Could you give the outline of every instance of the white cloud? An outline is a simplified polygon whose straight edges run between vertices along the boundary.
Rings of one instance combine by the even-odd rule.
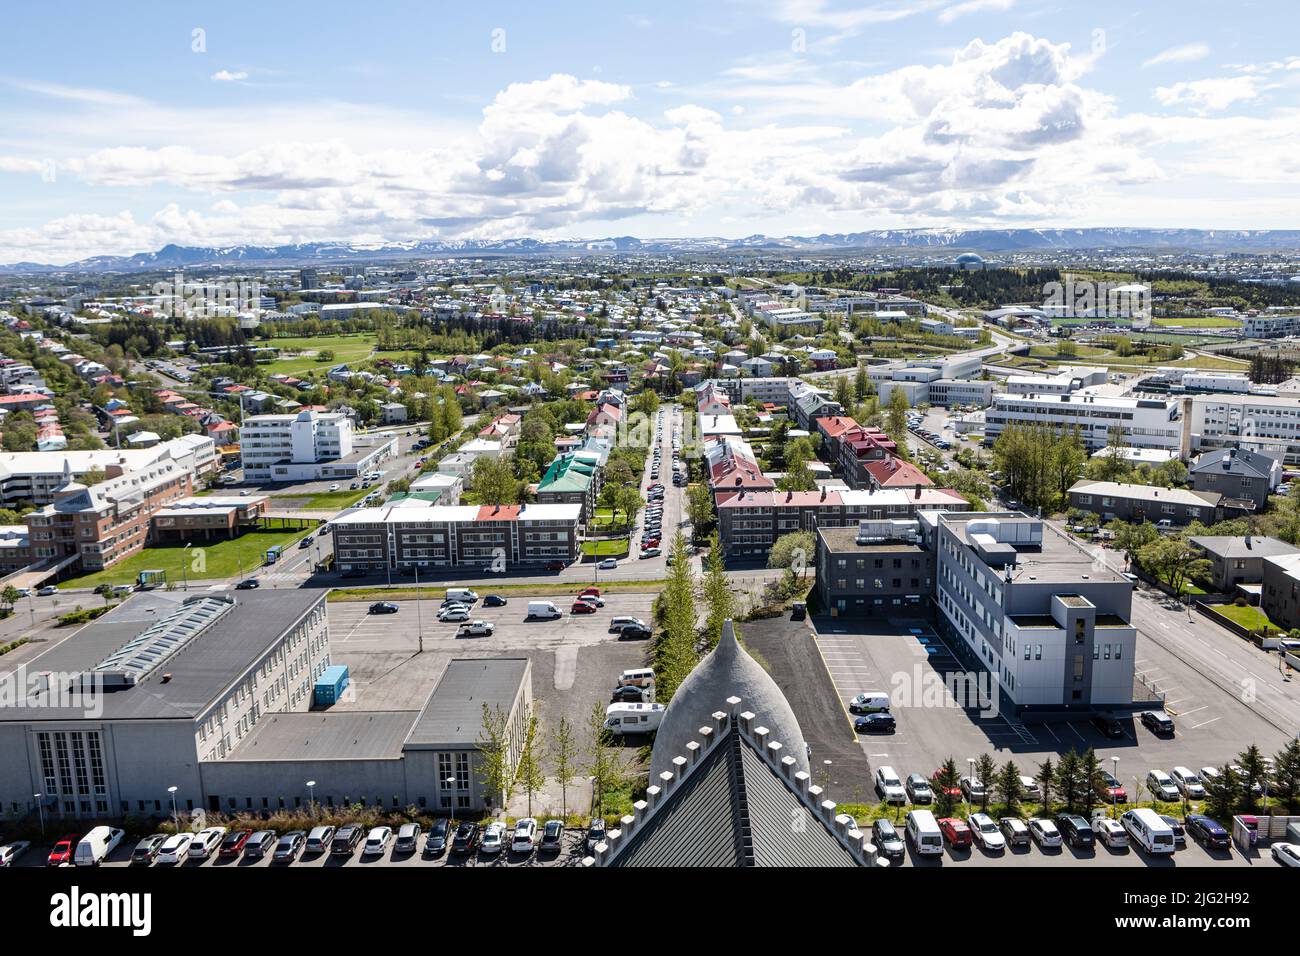
[[[238,71],[234,72],[223,69],[212,74],[210,78],[214,81],[223,82],[236,82],[246,80],[250,74],[244,71]]]
[[[1197,42],[1168,48],[1145,60],[1142,64],[1143,69],[1150,67],[1172,63],[1183,63],[1196,61],[1207,57],[1211,52],[1208,44],[1201,42]]]
[[[1266,87],[1255,76],[1236,76],[1180,82],[1167,86],[1157,88],[1154,93],[1156,99],[1164,106],[1185,106],[1200,112],[1224,110],[1235,103],[1254,100]]]
[[[972,13],[991,11],[1007,11],[1016,5],[1017,0],[966,0],[945,8],[939,14],[938,18],[941,23],[947,23]]]

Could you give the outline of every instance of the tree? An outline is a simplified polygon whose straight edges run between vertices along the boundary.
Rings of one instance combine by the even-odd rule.
[[[656,677],[656,697],[661,702],[667,703],[676,689],[698,662],[695,650],[696,630],[696,614],[689,558],[684,537],[679,531],[674,537],[671,547],[672,565],[669,569],[667,582],[657,601],[657,615],[663,626],[656,639],[653,653]]]
[[[645,499],[641,496],[637,484],[624,484],[617,486],[614,498],[614,513],[615,519],[620,511],[624,514],[627,523],[631,525],[634,515],[646,504]]]
[[[623,781],[623,772],[616,755],[610,749],[613,742],[612,734],[604,727],[605,709],[603,702],[596,701],[588,715],[588,727],[590,734],[586,754],[585,772],[591,778],[593,791],[592,802],[592,814],[598,816],[604,816],[606,795]]]
[[[1251,744],[1237,756],[1240,767],[1240,788],[1242,804],[1247,810],[1254,811],[1257,801],[1257,794],[1263,793],[1269,782],[1268,768],[1262,753],[1257,745]]]
[[[1014,761],[1008,761],[998,773],[996,786],[998,795],[1005,806],[1008,814],[1018,813],[1018,808],[1023,795],[1023,786],[1020,779],[1020,772]]]
[[[768,555],[767,567],[773,569],[788,569],[792,579],[803,575],[813,560],[816,545],[813,533],[805,531],[787,533],[777,538]]]
[[[1101,790],[1104,782],[1102,775],[1102,767],[1094,748],[1089,747],[1080,760],[1080,774],[1083,784],[1082,798],[1084,805],[1085,814],[1090,814],[1097,801],[1098,794]]]
[[[474,493],[482,504],[493,505],[504,505],[517,503],[518,497],[518,484],[508,459],[504,456],[497,458],[484,455],[475,459],[472,469],[471,486]]]
[[[975,777],[981,782],[983,794],[980,801],[980,812],[987,812],[991,794],[997,774],[997,769],[994,761],[990,755],[986,753],[977,758],[975,765]]]
[[[736,598],[729,585],[717,532],[710,536],[708,557],[705,566],[705,574],[702,586],[702,595],[706,610],[706,635],[710,649],[715,646],[720,638],[724,622],[736,618]]]
[[[712,494],[706,485],[702,483],[689,485],[686,494],[686,501],[688,517],[694,534],[697,538],[712,528],[716,521]]]
[[[1205,810],[1208,815],[1217,820],[1229,820],[1237,812],[1237,808],[1240,804],[1242,783],[1234,769],[1229,765],[1225,764],[1216,776],[1205,781],[1206,797]]]
[[[896,386],[891,389],[885,431],[896,444],[899,457],[910,461],[907,442],[908,433],[907,422],[910,405],[908,400],[901,387]]]
[[[0,599],[11,609],[15,606],[16,601],[22,596],[16,587],[11,584],[5,586],[0,593]]]
[[[561,716],[552,734],[551,758],[554,770],[554,777],[561,789],[562,803],[562,816],[567,818],[567,788],[575,776],[575,762],[578,755],[572,727],[566,717]]]
[[[1186,541],[1175,537],[1160,537],[1141,547],[1137,555],[1139,564],[1150,574],[1169,585],[1176,595],[1182,595],[1193,579],[1208,575],[1212,563]]]
[[[1038,782],[1041,793],[1041,808],[1044,815],[1050,815],[1052,802],[1057,776],[1057,770],[1049,757],[1038,767]]]
[[[541,755],[539,751],[538,728],[538,720],[535,714],[529,714],[519,758],[518,775],[518,782],[527,796],[527,814],[530,818],[533,814],[533,796],[545,787],[545,779],[541,766]]]
[[[816,481],[807,463],[815,457],[810,441],[802,437],[788,442],[784,450],[785,474],[776,484],[779,489],[785,491],[810,491],[816,489]]]
[[[1300,740],[1293,739],[1275,755],[1275,766],[1274,777],[1270,792],[1290,815],[1300,812]]]
[[[1056,773],[1056,782],[1060,797],[1064,803],[1067,811],[1074,812],[1083,798],[1086,781],[1080,756],[1072,748],[1060,757]]]
[[[511,765],[508,725],[508,716],[500,705],[489,706],[485,701],[482,706],[482,727],[478,740],[480,759],[478,763],[478,774],[490,811],[494,806],[508,807],[514,788],[514,769]]]
[[[936,808],[940,817],[949,817],[953,815],[957,798],[953,791],[959,791],[959,774],[954,760],[950,757],[945,760],[937,774],[934,783]]]
[[[1124,552],[1130,562],[1134,560],[1142,547],[1156,540],[1160,537],[1158,529],[1151,523],[1130,524],[1119,520],[1114,520],[1107,525],[1105,529],[1113,534],[1116,548]]]

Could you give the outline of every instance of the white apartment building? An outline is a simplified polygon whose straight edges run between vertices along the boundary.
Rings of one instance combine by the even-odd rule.
[[[356,476],[367,471],[376,463],[391,454],[394,440],[361,446],[355,439],[351,420],[344,413],[323,413],[305,410],[294,415],[259,415],[246,418],[241,428],[241,457],[246,478],[256,481],[297,481]]]
[[[986,413],[985,442],[991,445],[1010,423],[1049,425],[1059,432],[1069,431],[1077,427],[1086,449],[1091,452],[1107,446],[1112,428],[1120,428],[1126,443],[1132,447],[1170,449],[1186,455],[1180,402],[1176,400],[1119,397],[1085,391],[1064,394],[996,394]]]
[[[1284,464],[1300,463],[1300,399],[1294,396],[1268,396],[1244,394],[1209,394],[1191,396],[1189,417],[1192,449],[1197,451],[1231,447],[1244,448],[1276,456],[1280,454]]]
[[[1282,337],[1300,335],[1300,313],[1288,315],[1279,315],[1273,314],[1249,316],[1242,317],[1242,336],[1248,338],[1261,338]]]

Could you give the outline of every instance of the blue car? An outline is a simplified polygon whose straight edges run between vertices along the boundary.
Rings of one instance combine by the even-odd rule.
[[[1230,839],[1228,831],[1214,819],[1202,814],[1190,814],[1185,817],[1185,831],[1207,848],[1228,849],[1230,844]]]
[[[893,716],[886,712],[868,714],[857,717],[854,722],[854,728],[857,733],[894,732],[896,728],[896,722]]]

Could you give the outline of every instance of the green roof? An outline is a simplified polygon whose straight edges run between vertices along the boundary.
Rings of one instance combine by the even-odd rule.
[[[582,458],[572,454],[560,455],[552,461],[538,485],[538,492],[585,492],[590,488],[597,467],[591,460]]]

